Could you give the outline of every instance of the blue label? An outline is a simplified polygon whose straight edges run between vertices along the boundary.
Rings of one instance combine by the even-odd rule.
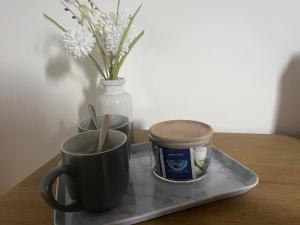
[[[166,178],[176,180],[188,180],[193,178],[192,173],[191,162],[190,149],[172,149],[163,147],[162,150],[165,173]]]

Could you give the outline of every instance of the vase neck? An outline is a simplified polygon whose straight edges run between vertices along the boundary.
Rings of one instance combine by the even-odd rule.
[[[102,86],[103,84],[104,90],[105,92],[116,93],[120,93],[124,92],[124,88],[125,80],[122,78],[121,78],[117,80],[101,80]]]
[[[116,93],[120,93],[124,92],[124,87],[122,86],[104,86],[104,91],[107,92]]]

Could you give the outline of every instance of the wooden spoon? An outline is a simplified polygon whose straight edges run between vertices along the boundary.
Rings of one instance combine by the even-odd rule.
[[[110,124],[109,120],[109,116],[108,114],[104,114],[102,118],[101,124],[101,128],[100,132],[98,148],[98,152],[101,152],[103,149],[103,147],[107,134]]]
[[[85,152],[88,154],[101,152],[103,148],[103,147],[107,134],[110,125],[109,121],[109,117],[108,114],[104,114],[102,118],[101,124],[101,128],[99,134],[99,139],[98,144],[93,144],[86,147],[84,151]]]

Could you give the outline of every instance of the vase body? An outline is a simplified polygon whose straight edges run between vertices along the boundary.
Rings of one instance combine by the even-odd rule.
[[[124,90],[125,78],[121,78],[117,80],[101,80],[101,83],[104,89],[103,93],[102,94],[98,96],[97,102],[98,112],[101,114],[117,114],[126,116],[129,118],[131,125],[131,130],[130,134],[128,138],[128,142],[131,144],[133,137],[133,128],[132,130],[133,125],[132,120],[133,122],[133,114],[132,99],[130,94]]]

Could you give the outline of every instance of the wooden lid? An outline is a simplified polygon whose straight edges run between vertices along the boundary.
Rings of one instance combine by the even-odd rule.
[[[152,126],[149,130],[149,134],[155,139],[162,142],[167,143],[186,143],[201,142],[206,140],[211,137],[213,132],[212,128],[208,125],[204,123],[196,121],[186,120],[171,120],[169,121],[164,121],[156,124]]]

